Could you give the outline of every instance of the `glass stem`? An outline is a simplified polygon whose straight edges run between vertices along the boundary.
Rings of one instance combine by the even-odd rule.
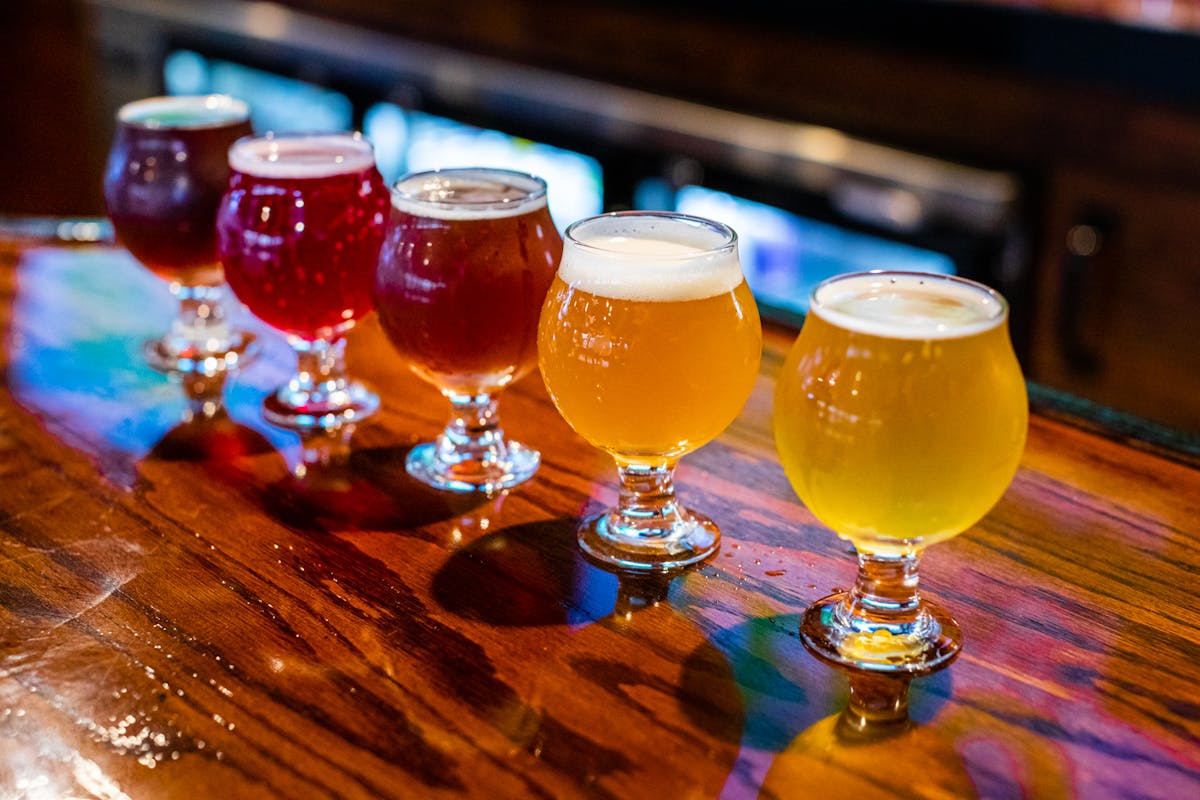
[[[675,464],[658,465],[618,464],[618,472],[621,485],[617,513],[628,523],[634,525],[651,523],[656,528],[681,516],[681,510],[676,501],[673,483]]]
[[[448,396],[452,410],[452,418],[439,438],[437,445],[440,458],[451,463],[460,463],[465,461],[494,462],[502,459],[506,451],[503,431],[500,427],[496,400],[489,394],[483,393],[476,395],[452,394]]]
[[[292,339],[291,343],[297,355],[297,371],[284,389],[290,394],[308,397],[306,405],[325,406],[336,394],[346,392],[347,381],[344,360],[345,339],[338,339],[334,341]]]
[[[183,374],[182,381],[187,407],[182,418],[185,423],[195,420],[211,420],[223,411],[223,389],[225,377],[223,371],[212,375],[201,372]]]
[[[219,286],[190,286],[172,282],[170,289],[178,304],[178,310],[171,329],[172,351],[181,353],[193,350],[204,353],[222,353],[227,349],[230,333],[223,288]]]
[[[905,632],[921,620],[922,614],[918,586],[919,553],[909,553],[898,555],[883,555],[860,552],[858,572],[854,587],[848,594],[844,609],[856,627],[867,626],[884,626],[896,633]]]

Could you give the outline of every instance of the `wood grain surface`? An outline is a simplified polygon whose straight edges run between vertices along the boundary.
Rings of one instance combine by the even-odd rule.
[[[950,669],[913,683],[908,728],[850,737],[839,723],[848,680],[806,654],[796,635],[803,607],[853,579],[853,553],[798,503],[774,455],[770,424],[773,378],[793,334],[768,329],[762,376],[743,414],[720,439],[684,459],[677,478],[683,500],[723,526],[723,549],[708,565],[668,581],[620,579],[583,561],[572,541],[576,518],[615,501],[615,472],[608,458],[584,445],[556,414],[535,374],[501,397],[508,433],[542,450],[543,467],[530,483],[495,498],[448,496],[418,486],[402,469],[406,449],[436,433],[446,418],[442,399],[398,362],[371,319],[351,337],[349,366],[380,389],[385,408],[347,440],[306,440],[263,423],[257,403],[288,370],[288,347],[266,331],[264,356],[222,385],[181,385],[140,365],[137,348],[170,317],[166,290],[117,249],[7,245],[0,262],[0,797],[180,798],[577,797],[1200,797],[1200,471],[1035,414],[1021,470],[999,505],[970,532],[928,551],[922,571],[926,592],[954,612],[967,638],[963,655]]]

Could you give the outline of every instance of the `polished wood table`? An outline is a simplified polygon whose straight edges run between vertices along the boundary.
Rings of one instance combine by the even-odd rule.
[[[181,384],[141,365],[138,346],[170,318],[166,290],[117,249],[22,243],[0,250],[0,797],[184,798],[575,797],[1200,797],[1200,468],[1036,412],[1017,479],[995,509],[972,531],[927,552],[921,584],[958,617],[967,642],[951,668],[912,683],[909,725],[847,726],[848,678],[811,658],[796,635],[800,610],[854,577],[852,550],[815,521],[795,497],[774,455],[770,426],[773,379],[792,333],[768,329],[762,376],[744,412],[723,437],[684,459],[677,478],[683,499],[723,526],[723,549],[709,564],[668,581],[622,579],[582,560],[573,543],[575,520],[615,500],[614,466],[572,434],[533,375],[505,394],[500,407],[510,435],[541,448],[544,463],[533,481],[498,497],[448,496],[418,486],[403,471],[404,453],[439,430],[448,412],[439,396],[398,362],[371,319],[350,340],[350,368],[380,388],[385,408],[344,443],[324,436],[306,441],[263,423],[257,404],[288,370],[288,347],[266,331],[261,358],[224,382]]]

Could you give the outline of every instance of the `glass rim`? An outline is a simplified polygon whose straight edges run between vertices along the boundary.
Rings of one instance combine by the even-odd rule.
[[[888,277],[892,276],[918,278],[924,280],[932,279],[967,287],[985,293],[993,298],[997,303],[998,312],[995,318],[1006,317],[1009,312],[1009,303],[1002,293],[983,283],[963,276],[939,273],[931,273],[909,270],[874,269],[843,273],[828,277],[814,286],[810,293],[810,307],[825,307],[824,303],[820,302],[817,295],[825,287],[847,279],[871,276]]]
[[[252,141],[295,140],[326,138],[350,139],[363,144],[373,152],[374,148],[371,142],[360,130],[336,130],[312,130],[280,131],[270,130],[248,134],[241,137],[234,141],[230,149]]]
[[[331,131],[269,131],[242,136],[233,142],[228,148],[227,157],[231,168],[239,172],[257,175],[261,177],[292,177],[301,178],[324,177],[337,174],[349,174],[367,166],[376,167],[374,148],[370,140],[357,130],[335,130]],[[258,152],[250,150],[250,146],[273,142],[299,142],[326,139],[342,142],[351,142],[358,148],[353,160],[342,169],[328,170],[301,170],[314,174],[282,175],[280,169],[255,170],[249,165],[272,165],[279,167],[281,163],[279,158],[265,158]],[[337,166],[342,162],[332,162],[329,166]],[[360,156],[363,163],[358,163]]]
[[[874,331],[875,334],[888,337],[918,340],[943,340],[977,335],[1006,325],[1010,314],[1010,307],[1006,298],[998,291],[978,281],[963,276],[905,270],[876,269],[843,273],[829,277],[817,284],[811,291],[808,313],[813,314],[838,327],[847,327],[846,319],[865,319],[829,306],[818,297],[820,292],[830,286],[849,280],[869,278],[903,278],[954,286],[988,297],[995,305],[995,311],[975,323],[958,329],[918,330],[902,334]]]
[[[146,130],[201,130],[219,128],[235,123],[250,121],[251,112],[249,103],[232,95],[216,93],[189,95],[160,95],[143,98],[125,103],[117,111],[116,118],[119,125]],[[151,122],[128,118],[134,112],[148,107],[176,105],[187,108],[195,108],[198,102],[206,109],[234,110],[237,114],[226,119],[188,123],[167,123]]]
[[[679,254],[638,254],[637,259],[660,261],[677,261],[735,251],[738,243],[738,235],[732,227],[725,223],[709,218],[673,211],[635,210],[624,210],[590,216],[576,221],[567,227],[564,233],[564,241],[581,250],[599,255],[620,255],[625,259],[630,254],[626,251],[599,246],[581,240],[577,234],[579,229],[588,225],[616,219],[634,219],[663,220],[682,223],[693,229],[704,228],[720,235],[722,241],[712,246],[699,246],[695,251]]]
[[[428,208],[459,211],[496,210],[519,207],[547,197],[547,182],[542,178],[531,173],[506,168],[479,166],[465,167],[447,167],[416,171],[402,176],[393,182],[391,189],[392,197],[405,203]],[[401,189],[401,185],[413,181],[422,181],[439,176],[464,176],[469,175],[494,176],[527,182],[530,186],[522,197],[489,201],[432,200],[418,197],[412,193]],[[508,183],[519,189],[524,187]]]

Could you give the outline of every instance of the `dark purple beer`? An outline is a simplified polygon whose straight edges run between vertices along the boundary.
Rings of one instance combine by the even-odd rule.
[[[104,193],[108,211],[119,241],[143,264],[164,279],[193,286],[220,284],[221,278],[215,231],[216,212],[229,178],[227,152],[234,141],[251,133],[248,106],[243,102],[226,96],[157,97],[130,103],[121,109],[104,179]]]

